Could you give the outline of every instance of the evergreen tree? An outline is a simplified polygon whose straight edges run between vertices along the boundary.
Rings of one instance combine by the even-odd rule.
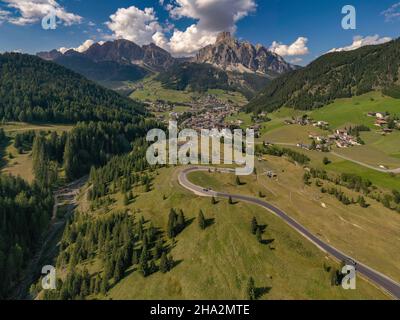
[[[201,230],[207,229],[206,228],[206,221],[202,210],[200,210],[198,217],[198,223]]]
[[[262,241],[262,231],[260,227],[258,227],[256,231],[256,237],[257,241],[261,243]]]
[[[123,200],[123,205],[125,206],[129,205],[129,201],[128,197],[126,193],[124,193]]]
[[[176,227],[177,215],[174,209],[171,209],[170,211],[168,223],[167,227],[167,231],[168,237],[172,239],[173,238],[176,236]]]
[[[163,273],[165,273],[169,271],[169,266],[167,257],[166,252],[163,252],[161,256],[160,263],[160,271]]]
[[[107,274],[105,274],[102,279],[101,288],[100,292],[104,295],[106,295],[107,292],[109,288],[108,279],[106,275]]]
[[[256,235],[254,234],[256,234],[258,229],[259,229],[258,227],[258,223],[255,217],[253,217],[251,224],[251,230],[252,234]]]
[[[256,291],[254,279],[251,276],[248,281],[247,288],[246,287],[247,299],[250,300],[256,300]]]

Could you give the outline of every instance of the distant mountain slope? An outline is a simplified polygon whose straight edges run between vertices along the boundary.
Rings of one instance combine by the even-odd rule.
[[[268,77],[251,73],[228,72],[205,63],[182,63],[171,68],[167,71],[160,74],[156,79],[160,81],[165,88],[176,90],[188,90],[200,92],[204,92],[210,89],[220,89],[240,92],[248,98],[253,97],[255,93],[265,87],[265,85],[271,80]]]
[[[164,71],[177,62],[168,52],[154,44],[145,45],[141,47],[138,45],[130,41],[121,39],[122,40],[109,41],[102,44],[96,43],[92,45],[86,52],[79,53],[71,49],[63,54],[57,50],[53,50],[49,52],[41,52],[37,53],[38,56],[46,60],[56,60],[63,56],[65,61],[69,57],[78,55],[89,59],[93,62],[113,62],[125,66],[139,66],[154,71]]]
[[[0,119],[30,121],[74,122],[83,121],[115,121],[134,122],[139,120],[138,115],[144,112],[142,105],[129,99],[125,98],[114,92],[104,88],[65,68],[54,63],[43,60],[37,57],[23,54],[7,53],[0,56]]]
[[[104,61],[96,62],[83,55],[78,55],[68,56],[62,55],[53,61],[80,74],[93,81],[136,81],[142,79],[149,74],[149,71],[141,67],[134,65],[128,65],[122,64],[112,61]]]
[[[273,74],[271,75],[282,74],[299,68],[287,62],[280,56],[272,52],[261,45],[255,46],[248,42],[241,42],[236,39],[228,32],[222,32],[217,38],[216,43],[201,49],[193,60],[193,62],[200,63],[208,63],[227,71],[235,71],[243,73],[257,73],[265,75]]]
[[[163,86],[169,89],[183,90],[188,89],[201,92],[211,89],[221,89],[241,92],[249,99],[253,98],[256,93],[265,87],[269,81],[283,74],[299,68],[286,62],[283,58],[278,55],[271,52],[266,48],[260,45],[255,46],[247,42],[241,42],[237,40],[228,32],[222,32],[217,38],[216,43],[201,49],[195,57],[189,61],[175,65],[159,75],[158,79],[162,82]]]
[[[247,105],[247,111],[259,111],[263,110],[270,111],[286,106],[305,110],[317,108],[330,103],[335,99],[349,97],[366,93],[373,90],[381,90],[390,95],[399,95],[400,49],[400,39],[381,45],[364,47],[354,51],[331,53],[324,55],[305,68],[287,74],[269,83],[263,91]]]

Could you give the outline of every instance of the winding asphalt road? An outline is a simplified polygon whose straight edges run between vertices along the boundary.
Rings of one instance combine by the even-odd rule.
[[[282,219],[290,226],[310,241],[320,249],[340,261],[351,261],[356,264],[356,268],[357,272],[376,285],[381,288],[395,298],[395,299],[400,300],[400,284],[381,273],[359,262],[332,246],[323,241],[314,235],[299,223],[284,212],[278,208],[258,198],[242,195],[236,195],[225,193],[217,192],[203,188],[192,183],[188,180],[187,175],[192,172],[203,171],[208,171],[215,172],[216,168],[200,167],[190,167],[179,172],[178,180],[181,186],[199,196],[206,197],[213,197],[227,198],[231,197],[235,200],[239,200],[260,206],[274,214]],[[227,173],[234,173],[234,170],[230,169],[222,169],[218,168],[218,172]]]

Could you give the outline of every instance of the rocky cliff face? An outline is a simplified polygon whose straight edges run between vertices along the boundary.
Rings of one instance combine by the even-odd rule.
[[[298,68],[288,63],[280,56],[271,52],[266,48],[260,45],[255,46],[248,42],[240,42],[231,36],[230,32],[223,32],[218,36],[215,45],[210,45],[200,50],[193,61],[199,63],[208,63],[225,70],[229,71],[250,72],[264,74],[269,74],[274,73],[279,75]]]

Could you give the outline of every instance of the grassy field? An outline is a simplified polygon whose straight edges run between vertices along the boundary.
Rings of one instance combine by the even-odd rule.
[[[336,128],[350,125],[363,124],[375,129],[374,125],[375,119],[367,116],[367,112],[389,112],[392,114],[400,114],[400,99],[395,99],[385,96],[378,92],[372,92],[364,95],[346,99],[337,99],[334,103],[309,113],[312,118],[329,122],[332,128]]]
[[[258,162],[257,167],[258,177],[253,176],[242,178],[243,185],[237,187],[234,176],[226,174],[220,174],[213,176],[207,173],[194,173],[191,179],[195,182],[206,187],[211,187],[215,190],[222,190],[234,193],[241,193],[258,197],[259,190],[266,196],[266,200],[276,205],[296,219],[316,235],[357,259],[399,281],[400,277],[400,258],[397,253],[400,249],[400,214],[384,208],[381,204],[369,199],[366,201],[370,204],[370,208],[362,209],[357,205],[344,206],[335,197],[321,193],[318,187],[314,186],[309,187],[304,186],[302,179],[304,172],[303,168],[290,164],[287,160],[268,156],[265,161]],[[273,170],[278,173],[278,180],[272,180],[265,176],[265,170]],[[358,194],[346,189],[348,196],[356,198]]]
[[[32,182],[34,178],[32,171],[32,161],[31,152],[24,152],[23,154],[19,154],[15,147],[13,146],[14,140],[13,140],[16,134],[31,130],[38,131],[55,131],[59,133],[70,130],[74,127],[71,125],[63,125],[41,124],[34,124],[13,122],[1,125],[0,127],[3,128],[7,135],[10,139],[7,145],[3,146],[2,151],[0,154],[2,160],[0,163],[0,171],[4,173],[19,176],[29,182]]]
[[[167,101],[173,103],[189,103],[199,99],[202,95],[199,93],[188,91],[182,91],[174,90],[163,88],[160,82],[155,80],[155,76],[151,76],[143,80],[143,88],[137,90],[132,93],[130,97],[137,100],[153,102],[159,100]],[[216,96],[223,101],[231,101],[238,105],[243,105],[248,102],[243,95],[237,92],[231,92],[223,90],[215,89],[211,89],[206,92]]]
[[[1,172],[15,176],[19,176],[29,182],[32,182],[34,178],[32,170],[32,160],[31,153],[29,152],[23,154],[19,154],[18,152],[12,144],[13,143],[8,143],[10,144],[6,147],[4,155],[3,154],[4,165],[1,170]]]
[[[134,193],[139,196],[129,207],[131,211],[150,219],[157,227],[166,228],[170,208],[182,209],[191,223],[177,238],[172,252],[173,258],[180,263],[167,274],[156,273],[145,279],[136,272],[128,273],[125,278],[111,289],[106,299],[243,299],[248,277],[253,275],[257,288],[263,293],[260,299],[386,299],[387,297],[373,286],[359,278],[358,289],[354,291],[346,291],[338,287],[332,287],[330,283],[330,273],[324,270],[324,264],[336,268],[338,265],[279,219],[258,207],[241,203],[230,206],[226,200],[222,200],[216,205],[212,205],[210,199],[199,198],[184,190],[177,183],[177,168],[165,168],[159,170],[151,192],[144,194],[142,189],[135,189]],[[253,216],[257,218],[260,224],[267,226],[263,238],[272,242],[270,245],[261,245],[250,232],[250,223]],[[201,208],[207,219],[212,219],[212,224],[204,231],[200,230],[196,218]],[[117,202],[109,209],[114,210],[123,208],[122,197],[119,193],[115,198]],[[98,271],[99,265],[94,261],[88,268],[93,271]],[[87,207],[87,203],[83,200],[81,209]],[[168,198],[163,200],[163,194]]]
[[[8,123],[0,125],[0,128],[3,128],[5,132],[9,135],[11,135],[20,132],[32,130],[39,131],[43,130],[44,131],[55,131],[59,133],[63,132],[64,131],[68,131],[72,129],[74,125],[69,125],[49,124],[45,123],[41,124],[33,124],[21,122],[8,122]]]
[[[367,168],[358,164],[348,161],[329,153],[323,153],[316,151],[311,151],[300,149],[297,147],[289,146],[285,146],[288,148],[304,154],[308,156],[311,159],[310,166],[316,168],[323,169],[329,172],[339,173],[354,173],[363,177],[370,180],[371,182],[379,187],[387,189],[390,191],[393,189],[400,189],[400,178],[398,174],[394,176],[390,174],[381,172]],[[327,157],[332,162],[328,165],[323,165],[323,157]]]
[[[321,135],[327,135],[330,133],[315,127],[310,126],[292,125],[286,125],[269,131],[263,136],[264,141],[267,141],[278,144],[281,143],[295,144],[299,143],[310,144],[311,142],[309,136],[310,134]]]
[[[371,132],[362,132],[361,137],[365,145],[343,149],[333,148],[336,153],[363,163],[377,167],[382,165],[391,169],[400,168],[400,131],[395,131],[390,135],[383,136],[376,126],[374,126],[375,118],[367,116],[368,112],[390,112],[391,114],[400,115],[400,100],[393,99],[385,96],[377,92],[373,92],[361,96],[348,99],[339,99],[327,106],[307,113],[313,120],[323,120],[329,122],[331,129],[340,128],[364,124],[371,128]],[[309,143],[312,141],[307,137],[310,133],[323,135],[327,135],[331,132],[318,129],[312,126],[285,125],[283,120],[303,116],[306,112],[287,108],[282,108],[268,115],[272,120],[262,124],[261,137],[258,142],[267,141],[272,143],[293,145],[300,142],[305,143]],[[251,126],[251,116],[246,114],[239,114],[237,118],[242,119],[246,119],[244,126]],[[338,159],[343,165],[347,162],[342,159]],[[366,174],[370,175],[369,169],[366,169]],[[358,172],[363,171],[356,166]]]

